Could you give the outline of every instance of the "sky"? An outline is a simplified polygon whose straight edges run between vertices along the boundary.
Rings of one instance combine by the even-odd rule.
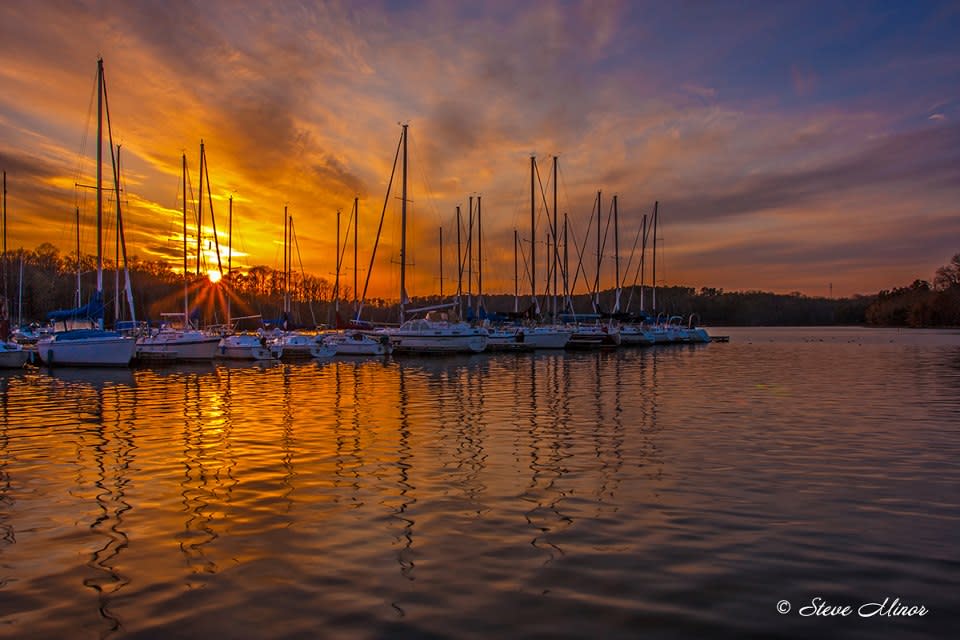
[[[591,285],[596,267],[596,203],[598,191],[606,240],[602,247],[601,288],[614,287],[615,242],[608,216],[616,194],[621,280],[638,283],[638,234],[658,202],[657,284],[824,295],[866,294],[932,277],[960,248],[960,4],[953,2],[298,2],[188,1],[0,2],[0,168],[7,172],[8,249],[51,243],[69,254],[76,243],[75,207],[81,207],[81,250],[96,252],[94,195],[90,188],[95,170],[95,80],[98,55],[103,57],[114,143],[121,145],[122,200],[127,253],[182,266],[182,154],[187,153],[189,197],[197,198],[200,141],[204,141],[223,269],[233,246],[232,268],[283,267],[284,209],[292,217],[296,242],[292,268],[333,280],[340,209],[342,244],[355,197],[359,199],[359,284],[370,274],[369,296],[398,297],[400,228],[399,168],[390,198],[386,191],[403,123],[409,124],[407,292],[413,296],[438,293],[442,244],[444,294],[456,290],[456,206],[461,206],[465,247],[470,198],[482,200],[482,238],[475,240],[474,275],[482,270],[484,292],[514,291],[514,228],[521,239],[520,291],[529,291],[530,236],[535,234],[538,287],[543,290],[553,194],[552,159],[557,157],[557,213],[568,218],[571,272],[580,253]],[[531,232],[531,155],[537,157],[536,234]],[[353,237],[348,238],[341,278],[353,284]],[[195,202],[189,202],[188,240],[196,244]],[[213,230],[205,201],[202,235],[210,249]],[[369,264],[381,214],[384,219],[375,262]],[[228,200],[233,197],[232,237],[228,232]],[[643,278],[650,284],[651,245]],[[211,252],[203,269],[217,265]]]

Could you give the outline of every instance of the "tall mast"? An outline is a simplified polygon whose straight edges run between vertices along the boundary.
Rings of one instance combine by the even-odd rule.
[[[403,151],[402,178],[401,221],[401,243],[400,260],[401,264],[400,287],[400,319],[401,325],[405,320],[405,307],[406,301],[405,278],[406,259],[407,255],[406,248],[407,193],[407,136],[408,124],[402,124]]]
[[[199,174],[199,189],[197,205],[197,252],[196,275],[200,276],[201,266],[202,238],[202,216],[204,172],[205,156],[204,143],[201,138],[200,147]]]
[[[439,261],[440,283],[440,298],[443,299],[443,228],[444,227],[440,226],[439,231]]]
[[[478,258],[477,262],[478,270],[478,318],[484,305],[483,300],[482,273],[483,268],[482,257],[482,196],[477,195],[477,215],[478,227],[477,231],[478,253]]]
[[[285,261],[286,265],[285,283],[285,305],[284,312],[290,313],[291,301],[292,265],[293,223],[293,216],[287,216],[287,207],[285,204],[285,215],[288,231],[288,239],[286,249]]]
[[[358,267],[357,263],[358,257],[358,221],[359,213],[358,202],[359,198],[355,195],[354,204],[354,268],[353,266],[354,273],[353,296],[354,310],[356,310],[358,298]]]
[[[102,129],[103,119],[103,94],[104,74],[102,58],[98,58],[98,112],[97,135],[97,181],[96,185],[97,203],[97,302],[101,305],[103,286],[102,257],[102,216],[103,212],[102,191],[102,153],[103,133]],[[103,330],[103,315],[101,311],[98,321],[98,328]]]
[[[572,292],[569,291],[569,286],[568,275],[569,271],[568,240],[568,216],[565,211],[564,218],[563,247],[564,282],[565,295],[571,307],[570,311],[573,311],[572,306]]]
[[[339,314],[339,302],[340,290],[339,292],[340,280],[341,252],[339,242],[341,211],[338,207],[336,211],[336,236],[337,240],[336,245],[336,265],[334,291],[334,304],[335,312]]]
[[[76,307],[80,307],[82,298],[81,293],[81,270],[82,266],[81,262],[80,245],[80,215],[79,206],[77,206],[75,210],[76,230],[76,251],[77,255],[76,270],[77,287],[76,288]]]
[[[6,170],[3,171],[2,212],[3,242],[2,248],[3,254],[3,264],[2,268],[3,284],[3,294],[5,299],[8,299],[8,285],[7,262],[7,191]]]
[[[519,313],[519,302],[518,298],[519,294],[518,263],[518,232],[516,228],[514,230],[514,275],[515,287],[514,313]]]
[[[469,209],[468,226],[467,253],[467,272],[468,277],[467,290],[467,303],[468,309],[473,309],[472,289],[473,278],[472,277],[473,273],[472,269],[473,263],[473,223],[474,219],[473,196],[469,196]]]
[[[124,288],[131,321],[136,322],[136,316],[132,289],[132,285],[129,272],[120,199],[121,189],[120,175],[121,177],[120,153],[121,145],[117,144],[117,155],[115,169],[115,192],[117,195],[117,232],[119,240],[120,250],[120,255],[123,259],[124,271]],[[119,259],[118,257],[117,268],[119,272]]]
[[[17,326],[22,325],[23,289],[23,280],[24,264],[23,253],[21,252],[19,273],[18,296],[18,305]]]
[[[292,261],[294,249],[295,234],[294,227],[294,221],[293,216],[289,216],[289,236],[288,257],[287,261],[288,267],[287,284],[287,303],[286,314],[289,315],[292,308],[292,293],[291,291],[293,282],[292,279]],[[289,317],[285,317],[284,320],[288,321]]]
[[[213,242],[214,248],[217,258],[217,268],[218,272],[222,277],[222,264],[219,246],[219,238],[217,232],[215,216],[212,199],[212,191],[209,176],[209,164],[206,160],[205,155],[205,150],[203,150],[204,168],[204,173],[206,180],[208,204],[210,211],[211,222],[213,234]]]
[[[189,323],[189,317],[188,264],[187,231],[187,162],[185,151],[182,156],[182,178],[183,200],[183,273],[184,299],[184,327],[186,328]]]
[[[554,320],[556,320],[557,312],[557,289],[558,281],[557,274],[559,263],[557,231],[558,219],[557,204],[557,191],[558,160],[557,156],[553,156],[553,250],[554,254],[553,293],[553,303],[552,308]]]
[[[647,240],[647,214],[644,214],[642,222],[642,238],[640,266],[640,284],[640,308],[642,314],[645,310],[645,255]]]
[[[536,253],[535,249],[536,239],[536,212],[535,181],[536,163],[535,156],[531,156],[530,190],[531,216],[531,249],[530,253],[531,287],[531,294],[533,299],[536,300]]]
[[[120,279],[119,275],[120,253],[121,221],[120,198],[119,187],[120,145],[117,145],[117,153],[114,171],[114,177],[115,189],[114,193],[116,201],[115,258],[115,285],[114,308],[115,311],[114,328],[120,319]]]
[[[601,217],[602,213],[601,198],[601,191],[598,190],[597,195],[597,254],[596,273],[594,289],[594,311],[599,313],[599,294],[600,274],[602,258],[601,233]]]
[[[231,278],[232,270],[232,211],[233,195],[231,194],[229,198],[228,227],[228,241],[229,247],[227,280],[228,284],[227,297],[227,326],[230,326],[232,318],[232,310],[231,291],[228,285],[232,284]]]
[[[457,265],[458,277],[457,292],[458,316],[463,317],[462,302],[462,277],[463,273],[462,262],[461,237],[461,210],[458,204],[456,208],[457,230]]]
[[[656,314],[656,288],[657,284],[656,275],[656,250],[657,238],[658,216],[658,201],[655,201],[655,204],[653,218],[653,254],[652,277],[652,311]]]
[[[549,229],[545,234],[545,244],[546,258],[545,262],[547,269],[545,276],[545,287],[548,298],[545,301],[548,307],[550,301],[551,273],[553,262],[551,259],[551,253],[552,247]],[[548,226],[549,224],[549,216],[548,218]]]
[[[614,313],[618,313],[620,309],[621,283],[620,284],[619,244],[618,221],[618,196],[614,194],[613,199],[614,233],[615,257],[615,296]]]

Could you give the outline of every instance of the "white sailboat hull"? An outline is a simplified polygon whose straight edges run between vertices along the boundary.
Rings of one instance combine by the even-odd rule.
[[[236,335],[223,338],[219,344],[217,356],[224,359],[243,360],[270,360],[279,359],[282,355],[282,347],[276,346],[267,346],[262,344],[259,337],[246,335]]]
[[[572,332],[567,330],[560,330],[543,327],[539,327],[532,329],[524,329],[523,342],[530,345],[535,349],[561,349],[565,348],[571,338]]]
[[[15,369],[23,367],[29,357],[29,352],[24,350],[22,346],[14,343],[0,343],[0,369]]]
[[[279,345],[282,350],[282,359],[289,360],[319,358],[328,358],[335,355],[335,350],[331,347],[322,343],[317,340],[316,336],[303,334],[288,334],[280,337],[274,345]]]
[[[103,332],[89,331],[84,337],[74,338],[69,336],[70,332],[55,334],[52,338],[37,342],[37,353],[43,363],[50,366],[129,366],[136,352],[136,341],[131,337],[118,335],[112,332]]]
[[[163,332],[150,336],[142,338],[137,342],[137,353],[138,357],[148,358],[152,357],[163,358],[169,358],[181,361],[208,361],[213,359],[217,354],[220,341],[220,337],[199,332],[176,332]]]
[[[574,330],[567,345],[567,348],[581,348],[585,349],[598,348],[613,348],[619,346],[621,342],[621,336],[618,329],[609,328],[597,325],[588,325],[578,327]]]
[[[487,347],[488,333],[485,329],[472,327],[461,323],[452,325],[421,320],[407,322],[399,328],[388,331],[393,351],[397,353],[480,353]]]
[[[653,345],[655,341],[653,334],[637,326],[622,326],[620,329],[621,344],[625,345],[646,346]]]
[[[390,354],[392,350],[390,340],[359,333],[350,335],[344,334],[327,335],[323,336],[324,343],[335,350],[335,355],[346,356],[381,356]]]

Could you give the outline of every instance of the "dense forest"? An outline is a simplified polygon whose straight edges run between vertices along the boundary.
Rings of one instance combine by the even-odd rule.
[[[960,252],[948,264],[938,269],[932,281],[916,280],[912,285],[849,298],[810,297],[797,293],[785,295],[759,291],[728,292],[718,289],[660,285],[655,292],[635,287],[622,292],[622,306],[629,304],[629,311],[640,312],[641,302],[649,315],[678,315],[706,326],[786,326],[860,324],[919,327],[960,326]],[[9,251],[3,266],[3,292],[7,296],[11,320],[25,323],[45,321],[47,312],[76,306],[78,260],[75,253],[64,255],[48,242],[32,250]],[[285,289],[282,271],[259,265],[216,285],[203,275],[190,275],[188,284],[192,311],[196,310],[205,325],[225,322],[229,297],[231,317],[258,315],[267,320],[281,317]],[[158,321],[161,313],[182,311],[184,278],[163,261],[143,261],[133,257],[127,264],[137,320]],[[289,286],[293,324],[309,327],[334,323],[334,282],[307,274],[292,274]],[[363,318],[375,322],[396,322],[396,300],[374,299],[365,301]],[[80,303],[85,305],[95,287],[95,257],[80,256]],[[116,271],[109,261],[103,277],[108,325],[116,315]],[[484,295],[485,305],[489,311],[512,312],[515,304],[513,295]],[[340,308],[345,318],[353,314],[353,291],[345,286],[340,288]],[[593,311],[589,294],[574,297],[574,307],[579,314]],[[613,308],[614,292],[609,290],[600,293],[600,311]],[[436,297],[412,299],[410,307],[427,306],[444,302]],[[131,318],[121,293],[120,319]],[[529,310],[529,296],[519,301],[520,310]],[[549,303],[541,300],[543,312],[549,310]]]

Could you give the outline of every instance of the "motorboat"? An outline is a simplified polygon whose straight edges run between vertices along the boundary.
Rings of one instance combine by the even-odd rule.
[[[226,359],[245,360],[275,360],[281,358],[283,351],[282,345],[268,342],[266,337],[253,334],[234,334],[222,337],[219,343],[217,357]]]
[[[383,334],[372,335],[361,331],[348,331],[335,333],[319,334],[316,339],[323,344],[334,349],[336,355],[345,356],[378,356],[389,355],[392,351],[390,336]]]

